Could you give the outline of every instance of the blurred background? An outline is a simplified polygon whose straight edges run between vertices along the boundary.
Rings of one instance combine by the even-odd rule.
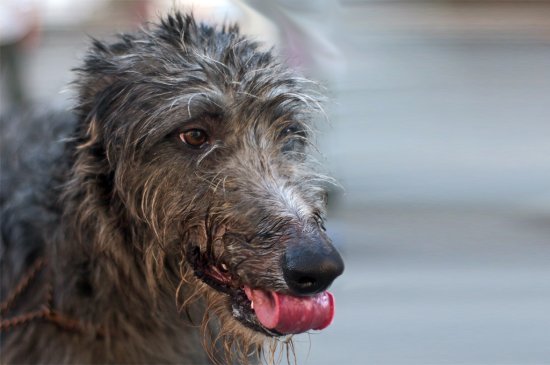
[[[329,125],[322,126],[319,141],[328,170],[339,179],[346,191],[331,194],[329,229],[346,261],[346,273],[332,285],[338,306],[335,321],[327,330],[296,337],[299,364],[550,364],[550,2],[544,1],[284,0],[271,1],[205,0],[193,4],[194,13],[206,20],[239,20],[244,31],[259,39],[277,45],[290,64],[327,86]],[[44,108],[70,108],[73,93],[66,85],[73,79],[70,69],[78,65],[91,36],[102,39],[114,33],[135,29],[143,20],[153,20],[172,7],[190,6],[191,1],[151,0],[12,0],[0,2],[1,81],[0,112],[32,104]]]

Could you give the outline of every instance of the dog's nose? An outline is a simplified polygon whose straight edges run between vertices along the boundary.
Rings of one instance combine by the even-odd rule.
[[[317,236],[312,240],[307,240],[300,242],[291,242],[287,247],[283,261],[283,273],[286,283],[293,293],[300,295],[311,295],[322,292],[329,287],[336,277],[342,274],[344,267],[343,260],[338,252],[327,239],[321,236]]]

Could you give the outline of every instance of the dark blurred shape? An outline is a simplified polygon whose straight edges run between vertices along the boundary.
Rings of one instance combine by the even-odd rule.
[[[29,95],[27,94],[23,78],[24,68],[24,59],[28,50],[36,45],[40,30],[39,14],[36,4],[31,1],[3,0],[0,4],[0,66],[2,81],[5,90],[2,90],[2,102],[7,104],[9,108],[22,108],[28,103]]]

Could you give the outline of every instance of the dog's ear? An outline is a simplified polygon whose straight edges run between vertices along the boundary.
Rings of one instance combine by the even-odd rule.
[[[108,132],[110,119],[117,119],[113,112],[122,95],[124,95],[124,89],[128,87],[127,72],[132,69],[134,42],[134,36],[125,34],[119,36],[115,43],[106,43],[93,39],[92,44],[86,55],[82,66],[73,70],[77,73],[77,78],[73,84],[76,88],[78,100],[75,110],[79,120],[77,131],[78,149],[95,151],[96,155],[108,155],[108,151],[114,148],[108,148],[104,139],[104,134]],[[112,137],[109,143],[116,145],[117,139]]]
[[[120,39],[120,41],[112,44],[107,44],[95,39],[92,40],[92,45],[86,55],[82,66],[73,70],[77,72],[77,80],[73,83],[76,87],[79,101],[77,109],[82,119],[86,119],[91,120],[94,116],[90,115],[101,113],[101,110],[93,110],[94,106],[99,107],[107,108],[112,99],[113,93],[118,92],[120,88],[113,87],[117,82],[122,74],[125,66],[124,62],[121,62],[125,55],[129,53],[132,47],[132,36],[123,35]],[[96,116],[101,120],[101,115]]]

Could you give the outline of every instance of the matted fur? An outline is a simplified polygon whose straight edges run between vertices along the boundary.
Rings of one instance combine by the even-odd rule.
[[[280,265],[286,242],[291,236],[324,235],[325,185],[333,180],[317,172],[311,153],[311,114],[319,112],[318,96],[309,81],[290,71],[269,52],[260,51],[257,44],[241,36],[235,26],[217,28],[196,24],[192,16],[177,13],[137,33],[120,35],[113,43],[95,41],[77,72],[78,101],[71,114],[36,115],[2,121],[2,209],[1,294],[4,299],[37,258],[44,258],[48,264],[3,319],[41,308],[47,286],[52,285],[54,309],[91,327],[89,331],[69,331],[45,320],[35,320],[2,332],[2,363],[242,363],[263,358],[273,363],[277,345],[292,349],[291,338],[271,337],[247,327],[234,318],[229,297],[199,279],[188,258],[194,253],[227,265],[235,286],[248,285],[287,293]],[[180,141],[178,133],[191,126],[207,130],[211,138],[208,148],[194,150]]]

